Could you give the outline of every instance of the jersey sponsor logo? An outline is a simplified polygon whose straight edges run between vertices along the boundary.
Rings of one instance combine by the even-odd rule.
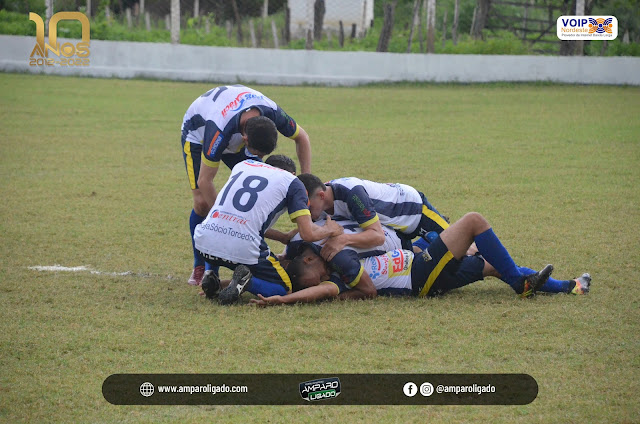
[[[364,215],[368,218],[370,218],[372,214],[372,212],[368,210],[360,199],[357,195],[352,195],[352,199],[360,209],[363,214]]]
[[[405,254],[402,250],[395,250],[391,253],[392,267],[390,276],[399,275],[404,275],[408,274],[409,270],[409,260],[410,260],[409,256]]]
[[[213,219],[219,219],[229,221],[241,225],[247,225],[248,220],[238,215],[228,212],[220,211],[216,209],[211,213],[210,217]]]
[[[242,232],[235,229],[231,227],[227,227],[213,223],[204,223],[200,225],[202,229],[214,232],[223,235],[243,240],[255,241],[256,239],[253,235]]]
[[[243,91],[245,92],[240,93],[237,97],[224,107],[221,112],[222,116],[225,117],[230,112],[234,112],[242,109],[244,105],[248,100],[255,99],[264,99],[264,96],[254,94],[248,91]]]
[[[217,131],[212,140],[215,139],[215,140],[210,146],[207,152],[207,155],[211,155],[212,152],[216,151],[221,142],[223,138],[223,135],[219,132],[221,131]]]
[[[400,196],[404,196],[405,194],[404,190],[399,184],[395,183],[387,183],[385,184],[396,189],[398,192]]]

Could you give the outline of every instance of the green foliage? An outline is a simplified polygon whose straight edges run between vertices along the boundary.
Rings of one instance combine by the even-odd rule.
[[[447,0],[439,3],[438,8],[447,8],[450,12],[445,45],[442,47],[442,25],[438,22],[435,38],[435,53],[456,54],[501,54],[518,55],[538,53],[539,44],[533,47],[508,31],[485,31],[485,40],[472,40],[468,35],[468,26],[461,21],[458,32],[458,43],[454,46],[451,40],[452,0]],[[165,27],[163,20],[152,22],[152,31],[145,31],[143,18],[135,19],[133,28],[128,28],[122,17],[113,17],[108,23],[104,15],[104,8],[91,21],[91,38],[98,40],[110,40],[156,42],[170,42],[170,33]],[[181,44],[218,46],[238,46],[235,27],[231,39],[227,38],[226,28],[214,24],[215,16],[211,13],[208,17],[187,18],[186,23],[181,30]],[[375,18],[373,27],[368,29],[365,37],[352,39],[346,34],[344,46],[340,48],[337,34],[333,34],[330,42],[326,33],[322,40],[314,42],[314,50],[371,51],[376,50],[382,26],[382,14]],[[389,52],[406,53],[410,31],[409,24],[412,11],[412,1],[399,2],[396,12],[396,21],[389,46]],[[0,34],[25,35],[35,35],[35,26],[28,18],[28,14],[8,11],[3,9],[0,13]],[[616,40],[610,42],[604,54],[608,56],[640,56],[640,43],[621,44],[622,31]],[[71,21],[62,21],[59,25],[60,35],[69,38],[81,38],[81,26],[79,22]],[[263,29],[264,35],[263,46],[272,47],[270,20],[274,20],[280,29],[284,24],[283,12],[279,12],[271,16]],[[596,56],[601,54],[602,42],[585,43],[585,54]],[[293,40],[285,46],[279,34],[281,48],[304,49],[306,44],[304,39]],[[421,53],[418,28],[414,30],[411,52]],[[243,21],[244,46],[250,46],[249,28],[248,21]],[[474,3],[470,0],[463,0],[460,9],[471,8],[472,15]],[[211,22],[209,35],[205,30],[205,18]],[[469,15],[468,10],[460,13],[461,18]],[[256,31],[261,21],[255,18]],[[632,26],[635,18],[629,18]],[[555,35],[551,34],[549,39],[555,39]]]

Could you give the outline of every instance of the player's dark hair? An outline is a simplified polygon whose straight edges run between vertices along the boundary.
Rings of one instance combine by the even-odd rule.
[[[305,273],[306,269],[306,265],[304,261],[305,256],[309,254],[314,253],[309,243],[304,242],[298,247],[297,252],[294,252],[295,256],[289,263],[286,269],[286,271],[290,278],[293,292],[301,290],[304,287],[301,287],[301,281]]]
[[[247,120],[245,126],[245,134],[246,134],[249,147],[263,154],[269,154],[276,148],[278,133],[274,122],[265,116],[257,116]]]
[[[295,162],[289,157],[281,154],[273,155],[268,157],[265,161],[265,163],[271,166],[279,168],[289,172],[295,175],[297,170]]]
[[[313,196],[318,188],[323,191],[327,190],[325,185],[316,175],[305,173],[307,174],[302,174],[297,177],[301,180],[305,187],[309,196]]]

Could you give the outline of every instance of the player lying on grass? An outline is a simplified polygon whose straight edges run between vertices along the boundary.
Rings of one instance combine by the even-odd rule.
[[[347,284],[364,286],[368,283],[366,278],[361,282],[361,268],[357,259],[383,254],[389,251],[402,248],[401,241],[393,229],[383,226],[383,232],[385,236],[385,241],[382,245],[367,249],[347,247],[332,258],[328,265],[334,269],[345,269],[341,276],[342,280]],[[207,271],[202,282],[203,290],[200,294],[212,299],[219,297],[220,290],[227,288],[232,280],[221,280],[214,274]],[[277,257],[281,264],[286,268],[291,259],[295,258],[301,247],[306,243],[297,233],[282,243],[286,245],[285,251]],[[363,231],[356,222],[347,220],[337,217],[336,223],[340,225],[346,234],[356,234]],[[313,243],[318,251],[328,239],[324,239]],[[325,220],[320,220],[315,223],[321,226],[325,226]],[[372,285],[367,285],[372,293],[376,290]],[[268,164],[274,156],[266,160]],[[242,291],[247,290],[248,284]]]
[[[423,194],[410,186],[402,184],[384,184],[356,178],[342,178],[333,180],[325,184],[313,174],[301,174],[298,178],[303,182],[309,196],[311,216],[314,221],[320,219],[326,214],[333,216],[340,216],[356,221],[365,231],[358,234],[345,234],[331,239],[323,246],[322,254],[325,259],[329,260],[346,246],[368,248],[382,244],[384,237],[381,224],[395,229],[401,237],[410,240],[418,236],[422,236],[432,231],[440,233],[449,226],[446,220],[429,202]]]
[[[223,187],[212,208],[203,222],[196,227],[194,235],[194,245],[211,266],[223,266],[235,270],[231,283],[220,295],[218,300],[222,304],[229,304],[236,301],[242,291],[246,289],[255,294],[285,294],[291,291],[291,281],[264,239],[265,233],[286,210],[291,220],[296,223],[300,235],[306,241],[314,241],[341,234],[343,228],[329,219],[323,227],[318,226],[311,221],[306,191],[303,185],[291,172],[255,160],[245,160],[234,167],[228,181]],[[271,122],[274,132],[276,126]]]
[[[463,257],[459,268],[455,275],[461,287],[470,283],[482,280],[484,277],[491,276],[501,279],[500,274],[480,254],[475,245],[472,245],[467,252],[467,256]],[[576,294],[588,294],[591,282],[591,276],[587,273],[583,273],[580,277],[569,280],[560,280],[550,277],[544,285],[538,289],[538,292]],[[426,237],[417,239],[413,244],[413,252],[419,253],[427,249],[430,244],[437,237],[437,233],[431,232]],[[532,269],[527,267],[517,266],[523,275],[528,275],[536,272]]]
[[[370,276],[380,294],[398,294],[420,296],[434,296],[461,287],[488,275],[498,276],[504,280],[522,297],[532,297],[548,279],[553,269],[552,265],[547,265],[542,271],[533,274],[523,275],[493,232],[488,222],[478,213],[469,213],[440,234],[423,253],[416,254],[407,250],[397,250],[378,256],[364,259],[361,265]],[[350,298],[367,297],[347,288],[340,279],[327,265],[311,246],[307,245],[301,255],[291,263],[288,269],[293,281],[301,290],[285,296],[263,297],[252,299],[251,303],[263,306],[279,304],[315,301],[328,298],[344,298],[346,293]],[[478,256],[466,256],[467,250],[475,239],[479,250],[495,268],[487,264]],[[588,291],[590,280],[589,275],[585,275],[573,282],[575,287],[581,286],[584,292]],[[483,270],[478,279],[477,271],[478,267]]]
[[[295,141],[297,154],[303,172],[311,172],[311,150],[309,138],[305,130],[301,127],[273,101],[257,91],[241,85],[217,86],[199,97],[191,104],[183,118],[181,140],[183,157],[193,197],[193,209],[190,216],[190,231],[192,241],[196,226],[203,221],[215,201],[217,193],[214,183],[220,160],[231,169],[240,162],[249,158],[256,159],[270,153],[275,149],[279,132]],[[194,259],[194,269],[187,283],[199,286],[205,267],[204,259],[193,245]],[[251,131],[247,123],[252,121],[272,122],[277,130],[271,131],[269,126],[254,125]]]

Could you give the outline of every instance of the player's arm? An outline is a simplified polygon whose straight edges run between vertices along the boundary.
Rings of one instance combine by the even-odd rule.
[[[309,136],[306,132],[302,127],[298,126],[298,135],[292,139],[296,142],[296,152],[300,165],[301,169],[301,173],[311,173],[311,148]]]
[[[311,173],[311,148],[309,136],[304,129],[297,124],[295,120],[291,117],[282,109],[278,106],[274,113],[274,122],[279,132],[283,135],[294,140],[296,144],[296,152],[300,165],[302,173]]]
[[[228,144],[228,137],[224,136],[212,121],[207,121],[205,125],[205,130],[200,170],[198,180],[198,186],[201,191],[209,209],[212,207],[217,196],[217,191],[214,186],[213,181],[217,173],[221,155]]]
[[[344,234],[329,239],[324,245],[321,251],[321,254],[325,260],[330,261],[338,253],[343,250],[346,246],[350,246],[358,248],[370,248],[382,245],[385,241],[385,235],[379,220],[377,220],[366,227],[362,232],[354,234]]]
[[[200,169],[198,180],[198,186],[208,206],[208,210],[212,208],[215,202],[217,195],[217,191],[213,183],[213,181],[218,171],[218,167],[212,167],[204,163],[204,156],[203,158]]]
[[[339,292],[338,286],[332,282],[323,282],[316,286],[314,286],[283,296],[275,296],[265,297],[261,295],[258,295],[259,299],[251,299],[249,304],[254,304],[260,306],[270,306],[282,304],[307,303],[310,303],[325,299],[334,298],[338,296]]]
[[[377,295],[377,290],[372,281],[370,277],[367,273],[362,273],[358,282],[358,283],[349,290],[343,292],[338,295],[338,299],[344,300],[349,299],[364,299],[375,298]]]
[[[277,241],[285,245],[287,245],[294,236],[298,233],[298,229],[294,229],[286,233],[280,231],[272,228],[270,228],[264,233],[265,238]]]
[[[296,217],[295,222],[301,237],[304,241],[311,242],[318,241],[330,237],[334,237],[343,234],[343,228],[329,217],[328,217],[323,226],[319,226],[312,222],[310,214],[305,214]]]

